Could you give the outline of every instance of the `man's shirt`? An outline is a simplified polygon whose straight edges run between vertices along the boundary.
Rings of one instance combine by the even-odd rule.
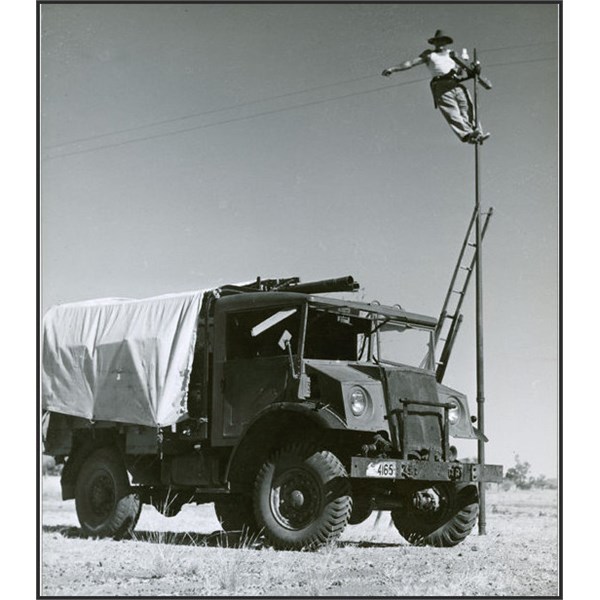
[[[434,77],[445,75],[456,68],[456,64],[450,56],[450,49],[445,49],[441,51],[436,51],[428,49],[423,52],[420,56],[424,61],[430,72],[433,78]]]

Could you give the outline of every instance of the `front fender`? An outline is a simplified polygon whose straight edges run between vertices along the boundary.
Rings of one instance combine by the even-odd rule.
[[[273,448],[277,447],[294,435],[302,436],[316,430],[342,430],[347,428],[342,418],[326,406],[311,402],[280,402],[269,405],[259,412],[247,426],[234,447],[229,458],[225,474],[225,480],[229,482],[235,480],[248,484],[253,478],[254,474],[267,458]]]
[[[346,429],[346,424],[340,416],[326,405],[319,403],[309,401],[301,402],[282,402],[271,404],[257,414],[253,420],[248,425],[247,430],[267,415],[285,412],[300,414],[322,427],[332,429]]]
[[[438,383],[437,388],[438,395],[441,402],[448,402],[454,399],[458,404],[460,408],[461,414],[460,418],[458,422],[450,425],[450,436],[457,438],[470,439],[482,439],[487,440],[477,429],[473,427],[470,416],[468,401],[466,395],[446,386],[442,384]]]

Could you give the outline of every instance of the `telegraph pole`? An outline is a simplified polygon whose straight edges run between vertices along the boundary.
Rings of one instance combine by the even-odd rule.
[[[476,247],[476,305],[475,309],[476,317],[476,385],[477,419],[479,431],[484,435],[484,407],[485,403],[484,384],[484,359],[483,336],[483,309],[482,246],[481,210],[480,199],[481,192],[480,169],[480,143],[475,143],[475,177]],[[479,514],[478,525],[479,535],[486,535],[486,522],[485,483],[479,481]],[[478,460],[481,474],[483,474],[485,459],[485,443],[483,439],[478,439]],[[474,79],[474,122],[478,125],[478,73],[476,69]],[[477,69],[477,59],[476,48],[473,52],[474,63]]]
[[[482,434],[478,440],[478,462],[480,477],[478,484],[479,492],[479,535],[486,535],[486,527],[485,483],[481,480],[484,474],[485,457],[484,412],[485,397],[484,390],[483,318],[482,241],[485,225],[482,227],[480,195],[481,195],[480,168],[480,147],[482,143],[490,134],[484,135],[479,128],[478,111],[478,84],[489,91],[493,85],[485,78],[480,75],[480,65],[477,59],[477,52],[474,48],[473,55],[473,62],[469,65],[464,63],[470,59],[465,55],[458,57],[454,51],[450,52],[450,57],[462,70],[466,71],[467,75],[456,80],[461,82],[472,78],[474,82],[473,107],[473,112],[472,116],[479,139],[462,140],[474,142],[475,149],[475,238],[474,267],[476,274],[476,391],[478,429]],[[423,62],[419,60],[406,61],[395,67],[385,69],[381,75],[388,76],[397,71],[403,71]],[[436,46],[436,51],[440,49],[442,41],[451,43],[453,39],[443,35],[439,29],[435,37],[429,40],[429,44],[439,42]],[[447,356],[442,363],[443,369],[435,371],[437,380],[441,381],[447,360]],[[450,341],[450,347],[456,331],[454,323],[448,334]],[[446,301],[439,321],[445,317]],[[468,236],[471,235],[472,220],[469,226]],[[450,292],[454,283],[453,276]],[[488,214],[488,219],[491,214],[491,208]],[[437,336],[434,342],[434,348],[437,341]],[[457,327],[460,319],[455,323]]]

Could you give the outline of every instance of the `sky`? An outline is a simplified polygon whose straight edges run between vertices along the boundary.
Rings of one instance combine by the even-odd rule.
[[[556,477],[558,449],[558,8],[553,4],[124,5],[45,4],[41,6],[40,77],[40,194],[41,310],[58,303],[101,297],[143,297],[265,277],[297,276],[306,281],[352,274],[362,285],[357,298],[401,305],[409,311],[438,316],[474,204],[474,147],[459,142],[433,107],[425,66],[383,78],[381,70],[421,53],[437,28],[454,37],[456,49],[475,49],[493,89],[478,91],[481,122],[492,135],[481,149],[481,205],[495,209],[483,247],[483,289],[487,462],[512,466],[515,453],[531,463],[533,473]],[[465,317],[444,382],[468,394],[472,412],[476,412],[474,288],[463,305]],[[462,451],[474,457],[474,445]]]

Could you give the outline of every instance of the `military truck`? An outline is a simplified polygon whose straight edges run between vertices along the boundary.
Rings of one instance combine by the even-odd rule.
[[[42,407],[46,419],[44,451],[64,465],[61,478],[63,500],[74,498],[80,526],[86,535],[122,537],[133,531],[143,504],[151,504],[168,517],[177,514],[186,503],[212,503],[224,530],[263,536],[269,544],[278,549],[316,548],[338,538],[346,526],[362,522],[374,511],[390,511],[395,528],[411,545],[455,546],[469,535],[478,518],[478,483],[502,481],[502,466],[460,463],[451,438],[482,439],[470,414],[466,396],[436,381],[432,339],[437,319],[392,306],[342,299],[359,287],[352,277],[345,277],[302,284],[298,278],[272,279],[141,300],[103,300],[54,306],[44,318],[42,373]]]

